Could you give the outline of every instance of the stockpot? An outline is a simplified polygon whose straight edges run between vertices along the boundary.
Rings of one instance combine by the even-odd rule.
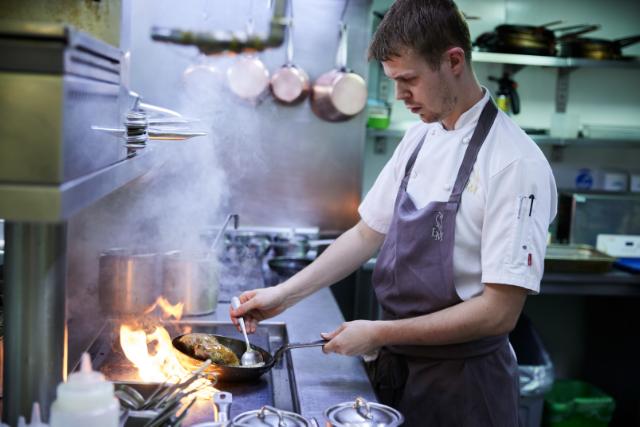
[[[217,307],[219,288],[219,267],[217,257],[204,253],[195,252],[193,253],[177,251],[172,251],[163,255],[162,263],[163,283],[163,295],[173,304],[180,302],[184,304],[183,315],[203,315],[215,312]]]
[[[99,299],[101,307],[106,314],[119,315],[141,314],[154,303],[159,294],[159,266],[157,254],[143,251],[119,248],[113,248],[101,253],[99,259]]]
[[[363,397],[358,397],[353,401],[345,402],[332,406],[325,410],[324,414],[327,421],[327,426],[338,427],[394,427],[402,425],[404,421],[404,416],[397,410],[386,405],[372,402],[367,402]]]

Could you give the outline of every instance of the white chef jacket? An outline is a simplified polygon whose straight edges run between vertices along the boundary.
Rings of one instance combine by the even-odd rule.
[[[453,262],[455,288],[460,298],[466,300],[483,292],[484,283],[508,284],[525,288],[532,293],[538,293],[543,270],[548,228],[557,211],[557,192],[554,177],[548,162],[538,146],[503,112],[499,111],[494,123],[480,150],[468,183],[462,195],[460,207],[456,217]],[[387,234],[394,211],[394,203],[409,158],[421,139],[425,138],[410,175],[407,191],[418,210],[432,201],[444,202],[448,200],[466,149],[473,133],[483,107],[490,97],[489,91],[484,88],[485,96],[457,120],[453,130],[446,130],[440,122],[428,124],[420,122],[409,129],[359,207],[359,214],[366,224],[380,233]]]

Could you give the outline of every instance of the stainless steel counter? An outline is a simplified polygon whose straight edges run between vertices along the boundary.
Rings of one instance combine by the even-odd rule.
[[[297,391],[302,415],[309,418],[314,417],[323,424],[323,411],[330,406],[341,402],[353,400],[359,395],[370,401],[376,401],[375,395],[364,369],[361,358],[344,356],[333,354],[326,355],[319,348],[293,349],[291,355],[295,374]],[[329,332],[338,327],[344,320],[330,289],[325,288],[307,298],[272,320],[286,322],[290,342],[300,342],[318,340],[320,332]],[[228,304],[220,304],[215,314],[209,317],[216,320],[228,321]]]

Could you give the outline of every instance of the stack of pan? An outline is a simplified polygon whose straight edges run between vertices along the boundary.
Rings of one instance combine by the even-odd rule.
[[[556,25],[562,21],[556,21],[539,26],[502,24],[496,27],[494,31],[481,34],[476,40],[474,44],[479,50],[484,51],[533,55],[554,56],[558,53],[557,45],[569,40],[575,40],[580,35],[598,29],[599,25],[575,25],[553,29],[549,28]]]

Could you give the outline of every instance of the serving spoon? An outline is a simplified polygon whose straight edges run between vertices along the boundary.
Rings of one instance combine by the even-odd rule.
[[[243,317],[238,318],[241,328],[241,330],[244,336],[246,347],[246,351],[242,355],[240,360],[241,366],[253,366],[257,365],[264,364],[264,361],[260,353],[251,348],[246,331],[244,319]],[[240,307],[241,303],[238,297],[234,296],[231,300],[232,308],[237,309]]]

